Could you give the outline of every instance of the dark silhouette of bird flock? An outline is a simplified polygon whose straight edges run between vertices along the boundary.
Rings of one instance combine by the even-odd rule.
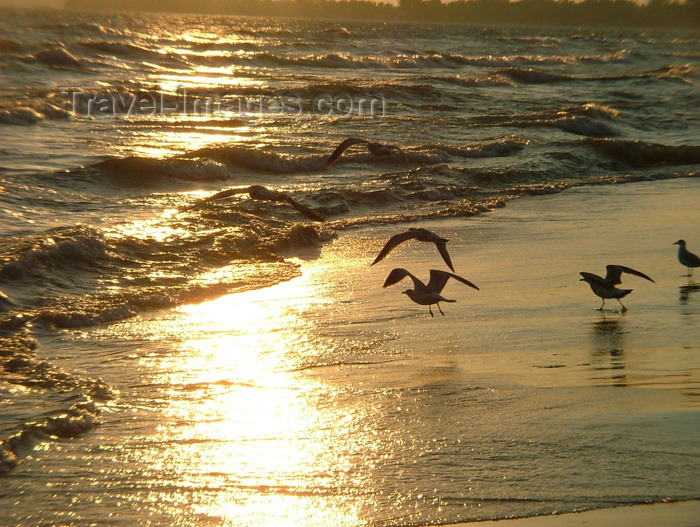
[[[435,303],[443,317],[444,313],[440,307],[439,302],[453,303],[457,301],[443,297],[441,293],[450,278],[454,279],[479,291],[479,287],[462,277],[450,272],[434,269],[430,269],[430,278],[427,285],[407,270],[402,268],[394,268],[385,280],[383,287],[387,287],[396,284],[408,276],[412,279],[415,288],[402,291],[414,302],[421,305],[428,305],[430,316],[434,316],[431,307]],[[397,234],[390,238],[371,265],[376,264],[387,256],[395,247],[404,242],[413,239],[423,242],[431,242],[435,244],[444,261],[453,272],[454,268],[446,248],[448,240],[426,229],[420,228],[410,228],[405,232]]]
[[[428,306],[430,315],[434,316],[431,306],[436,304],[440,313],[445,316],[439,304],[441,302],[453,303],[457,301],[441,296],[442,291],[450,278],[478,290],[477,286],[468,280],[454,273],[454,267],[446,247],[448,240],[429,230],[422,228],[410,228],[406,231],[392,236],[386,243],[370,266],[374,265],[383,260],[395,247],[409,240],[416,240],[421,242],[434,243],[442,258],[452,272],[435,269],[430,269],[430,277],[427,285],[405,268],[394,268],[386,278],[383,287],[389,287],[408,277],[413,281],[414,288],[401,291],[415,303]],[[593,293],[602,299],[602,304],[597,310],[602,311],[607,299],[616,299],[620,304],[622,313],[628,310],[621,300],[634,290],[618,288],[623,273],[634,275],[654,283],[653,279],[641,272],[625,266],[612,264],[606,266],[606,277],[587,272],[580,272],[581,280],[588,283]],[[224,199],[239,194],[248,194],[251,199],[287,203],[310,220],[324,222],[325,218],[309,207],[297,201],[287,194],[258,185],[223,190],[214,194],[180,210],[179,212],[193,210],[213,201]],[[325,167],[329,169],[336,163],[347,149],[355,145],[365,145],[371,155],[388,156],[393,154],[406,155],[399,147],[352,137],[341,142],[327,160]],[[687,268],[689,280],[694,268],[700,267],[700,257],[686,249],[686,242],[682,239],[673,243],[678,246],[678,261]]]

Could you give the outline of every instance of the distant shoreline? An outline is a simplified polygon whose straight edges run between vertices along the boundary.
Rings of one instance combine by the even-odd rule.
[[[398,6],[387,3],[362,0],[331,1],[325,0],[213,0],[203,3],[193,3],[188,0],[156,0],[152,2],[137,0],[123,0],[117,4],[110,0],[67,0],[65,8],[71,10],[182,13],[215,15],[281,17],[345,20],[499,25],[562,26],[593,27],[657,27],[700,29],[700,2],[693,0],[677,3],[663,0],[641,5],[629,0],[588,0],[581,2],[546,0],[524,0],[514,3],[507,0],[463,0],[447,3],[436,0],[402,0]]]

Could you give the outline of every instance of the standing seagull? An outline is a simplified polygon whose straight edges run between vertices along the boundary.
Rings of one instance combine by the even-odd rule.
[[[680,263],[688,268],[688,277],[692,276],[692,269],[696,267],[700,267],[700,258],[696,254],[692,253],[686,249],[686,244],[685,240],[681,239],[673,244],[679,245],[678,254],[678,259]]]
[[[446,248],[446,244],[449,240],[441,237],[433,232],[423,228],[409,228],[408,231],[394,235],[390,238],[374,261],[369,265],[374,265],[383,259],[397,246],[403,242],[411,239],[415,239],[422,242],[430,242],[435,244],[443,259],[450,269],[454,271],[452,263]]]
[[[403,152],[400,148],[396,146],[373,142],[364,139],[354,138],[351,137],[343,141],[330,156],[326,164],[326,168],[332,167],[345,151],[350,147],[357,144],[365,144],[371,154],[381,156],[388,156],[395,152],[403,154]]]
[[[633,290],[629,289],[620,289],[614,286],[621,284],[621,275],[623,272],[641,277],[654,283],[654,280],[642,273],[633,269],[624,266],[616,265],[606,265],[607,275],[603,278],[594,274],[586,272],[579,272],[583,278],[579,281],[584,281],[588,283],[595,294],[603,299],[601,307],[597,309],[602,311],[606,299],[616,298],[622,307],[622,312],[627,311],[627,309],[622,303],[620,299],[628,295]]]
[[[207,198],[201,200],[181,210],[183,212],[197,208],[204,204],[212,201],[226,198],[237,194],[246,193],[254,200],[259,200],[279,202],[285,202],[289,204],[306,217],[315,221],[324,222],[324,218],[308,207],[296,201],[287,194],[258,185],[253,185],[248,187],[238,188],[231,189],[219,192]]]
[[[391,271],[382,287],[387,287],[397,283],[407,276],[413,280],[414,285],[414,289],[408,289],[401,292],[407,295],[411,300],[420,305],[428,305],[431,316],[434,316],[431,307],[432,304],[436,304],[441,314],[444,315],[439,305],[439,301],[452,303],[456,302],[455,300],[447,299],[440,294],[449,279],[453,278],[475,289],[479,289],[477,286],[465,279],[455,274],[439,270],[430,270],[430,279],[427,286],[420,280],[408,271],[402,268],[396,268]]]

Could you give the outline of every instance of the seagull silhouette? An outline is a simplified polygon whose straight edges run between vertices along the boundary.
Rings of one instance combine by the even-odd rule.
[[[602,310],[606,299],[616,298],[622,307],[622,312],[627,311],[627,309],[622,303],[620,299],[632,292],[632,289],[620,289],[614,286],[621,284],[621,277],[622,273],[626,273],[638,276],[653,282],[655,281],[643,273],[627,267],[618,265],[606,265],[607,275],[603,278],[593,273],[583,272],[579,272],[583,278],[579,281],[584,281],[588,283],[595,294],[603,299],[603,304],[596,310]]]
[[[278,202],[284,202],[289,204],[306,217],[315,221],[324,222],[325,220],[322,216],[308,207],[298,202],[287,194],[258,185],[253,185],[248,187],[236,188],[222,191],[208,197],[180,210],[179,212],[185,212],[199,207],[209,202],[229,197],[234,195],[247,193],[251,199]]]
[[[446,244],[449,240],[441,237],[433,232],[423,228],[409,228],[406,232],[400,233],[393,236],[388,241],[375,259],[370,265],[371,266],[377,263],[386,257],[395,247],[404,242],[411,239],[415,239],[422,242],[430,242],[435,244],[443,259],[450,269],[454,271],[451,260],[446,248]]]
[[[432,304],[436,304],[441,314],[444,316],[438,302],[448,302],[452,303],[456,302],[455,300],[447,299],[440,294],[449,279],[452,278],[469,286],[478,290],[477,286],[465,279],[455,274],[444,271],[434,269],[430,270],[430,278],[427,285],[404,268],[395,268],[390,273],[385,281],[383,288],[397,283],[407,276],[413,280],[414,285],[414,289],[408,289],[401,292],[405,294],[414,302],[421,305],[428,305],[431,317],[434,316],[431,307]]]
[[[680,263],[688,268],[688,277],[692,276],[692,269],[696,267],[700,267],[700,257],[686,249],[686,244],[685,240],[681,239],[673,243],[676,245],[679,245],[678,254],[678,259]]]
[[[329,158],[326,164],[326,168],[332,167],[336,162],[349,147],[359,144],[365,144],[371,154],[379,156],[387,156],[393,153],[404,153],[399,147],[392,145],[388,145],[381,143],[373,142],[363,139],[350,137],[339,144],[339,145]]]

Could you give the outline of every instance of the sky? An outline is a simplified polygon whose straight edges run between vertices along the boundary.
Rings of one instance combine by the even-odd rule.
[[[0,8],[5,7],[17,7],[34,8],[39,7],[60,8],[65,4],[65,0],[0,0]],[[398,4],[398,0],[379,0],[377,1],[390,3],[395,5]],[[648,0],[634,0],[640,4],[646,4]],[[446,0],[451,1],[453,0]]]
[[[23,7],[30,8],[43,7],[58,8],[63,6],[65,0],[0,0],[0,7]]]

